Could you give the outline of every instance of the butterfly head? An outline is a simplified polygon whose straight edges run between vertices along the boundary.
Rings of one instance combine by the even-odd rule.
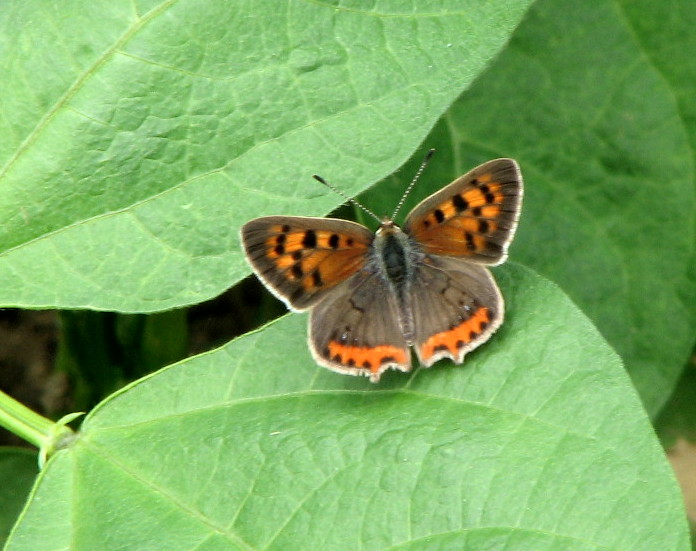
[[[377,233],[381,233],[393,231],[394,229],[399,227],[395,223],[392,218],[384,216],[380,221],[379,230],[378,228]]]

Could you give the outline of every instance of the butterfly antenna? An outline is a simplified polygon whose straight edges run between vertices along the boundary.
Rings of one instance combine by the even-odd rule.
[[[425,168],[435,152],[435,149],[430,149],[425,156],[421,164],[414,177],[410,183],[407,187],[405,191],[397,205],[390,219],[395,220],[396,216],[403,205],[407,197],[420,177]]]
[[[346,200],[376,219],[380,224],[383,221],[374,213],[355,199],[348,196],[344,193],[332,185],[327,182],[324,178],[315,174],[313,177],[315,179],[333,191]]]

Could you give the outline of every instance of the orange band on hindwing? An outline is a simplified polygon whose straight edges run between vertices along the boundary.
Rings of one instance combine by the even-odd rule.
[[[371,347],[351,346],[342,344],[336,341],[329,341],[327,348],[327,359],[338,364],[351,368],[360,368],[368,370],[373,374],[379,373],[385,365],[396,365],[407,366],[409,362],[406,349],[388,345],[382,345]]]
[[[473,341],[475,337],[482,333],[491,321],[489,309],[485,307],[481,307],[470,317],[452,329],[435,334],[428,338],[420,347],[420,357],[426,363],[435,353],[446,351],[453,358],[458,358],[460,352],[465,346]]]

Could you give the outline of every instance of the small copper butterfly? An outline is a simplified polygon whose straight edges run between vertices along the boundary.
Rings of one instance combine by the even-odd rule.
[[[487,267],[503,263],[517,225],[523,192],[522,178],[518,164],[513,159],[503,158],[486,162],[455,180],[417,205],[406,218],[402,230],[393,220],[403,202],[403,197],[392,217],[381,220],[376,234],[358,223],[336,219],[283,216],[271,216],[254,219],[242,226],[241,236],[247,259],[262,282],[293,311],[311,310],[309,322],[309,346],[316,363],[340,373],[367,376],[376,383],[384,371],[391,368],[408,372],[411,368],[410,346],[414,347],[421,365],[428,367],[440,359],[449,358],[460,365],[465,354],[487,341],[503,322],[504,306],[501,292]],[[427,162],[427,157],[407,191],[411,188]]]

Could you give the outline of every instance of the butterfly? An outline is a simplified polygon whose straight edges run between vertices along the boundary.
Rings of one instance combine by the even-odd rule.
[[[381,219],[376,233],[358,223],[337,219],[285,216],[270,216],[253,219],[241,228],[241,237],[247,260],[260,280],[293,311],[310,311],[308,343],[313,357],[318,364],[343,374],[366,375],[375,383],[387,368],[410,372],[412,365],[410,347],[414,348],[421,366],[428,367],[445,357],[460,365],[466,354],[488,340],[503,322],[504,304],[500,290],[487,267],[504,263],[518,221],[523,193],[523,182],[518,163],[512,159],[502,158],[481,164],[422,201],[407,215],[402,229],[393,222],[403,199],[392,217]],[[412,187],[427,162],[427,157],[407,191]]]

